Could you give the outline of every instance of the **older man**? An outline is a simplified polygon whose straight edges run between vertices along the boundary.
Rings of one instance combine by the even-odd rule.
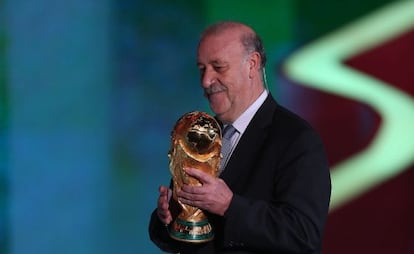
[[[329,170],[322,142],[313,129],[301,118],[279,105],[265,88],[263,74],[266,58],[261,40],[251,27],[237,22],[221,22],[208,27],[202,34],[198,49],[197,62],[205,95],[212,110],[225,127],[232,126],[234,133],[228,142],[232,148],[229,157],[224,159],[221,176],[217,178],[196,169],[186,169],[187,174],[198,179],[203,184],[199,186],[184,185],[177,194],[181,203],[200,208],[206,212],[215,230],[215,237],[213,241],[197,244],[180,242],[169,237],[167,225],[173,221],[173,215],[171,211],[170,190],[163,185],[159,189],[158,204],[151,217],[149,231],[152,241],[164,251],[186,253],[320,253],[324,229],[328,211],[331,189]]]

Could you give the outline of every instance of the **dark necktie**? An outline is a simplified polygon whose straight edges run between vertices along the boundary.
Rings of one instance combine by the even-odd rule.
[[[234,134],[237,130],[231,125],[227,125],[229,126],[226,126],[223,132],[222,145],[221,152],[223,156],[221,163],[220,170],[223,171],[229,156],[231,151],[232,147],[231,139]]]

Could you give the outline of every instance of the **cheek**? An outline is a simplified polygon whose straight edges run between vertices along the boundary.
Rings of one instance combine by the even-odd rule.
[[[244,79],[240,76],[232,80],[232,82],[227,84],[228,91],[229,97],[232,100],[236,100],[241,98],[237,98],[241,95],[246,92],[247,84]]]
[[[227,92],[221,92],[219,93],[213,94],[209,96],[209,101],[212,108],[216,113],[225,111],[228,107],[230,104],[230,100]]]

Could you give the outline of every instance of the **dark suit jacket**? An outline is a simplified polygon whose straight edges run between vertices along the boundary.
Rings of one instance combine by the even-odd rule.
[[[276,103],[270,94],[251,121],[241,138],[221,176],[233,192],[234,196],[224,217],[209,214],[209,219],[215,230],[215,239],[211,242],[203,244],[186,244],[175,241],[168,237],[168,232],[158,219],[155,210],[152,214],[149,229],[150,239],[164,251],[186,253],[321,253],[321,246],[325,223],[327,218],[331,189],[329,169],[322,142],[317,134],[304,120]]]

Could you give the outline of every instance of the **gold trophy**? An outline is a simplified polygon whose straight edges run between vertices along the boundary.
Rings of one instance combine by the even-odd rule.
[[[177,202],[181,209],[180,213],[174,221],[169,231],[171,237],[177,240],[185,242],[200,243],[209,241],[214,238],[214,234],[213,229],[206,216],[202,210],[196,207],[186,205],[178,201],[177,194],[178,190],[185,184],[196,186],[202,185],[198,180],[186,174],[184,168],[196,168],[216,177],[218,176],[221,154],[222,137],[220,125],[214,118],[206,113],[197,111],[193,111],[185,114],[178,120],[172,132],[172,140],[170,150],[168,154],[170,162],[169,166],[173,177],[173,199]]]

